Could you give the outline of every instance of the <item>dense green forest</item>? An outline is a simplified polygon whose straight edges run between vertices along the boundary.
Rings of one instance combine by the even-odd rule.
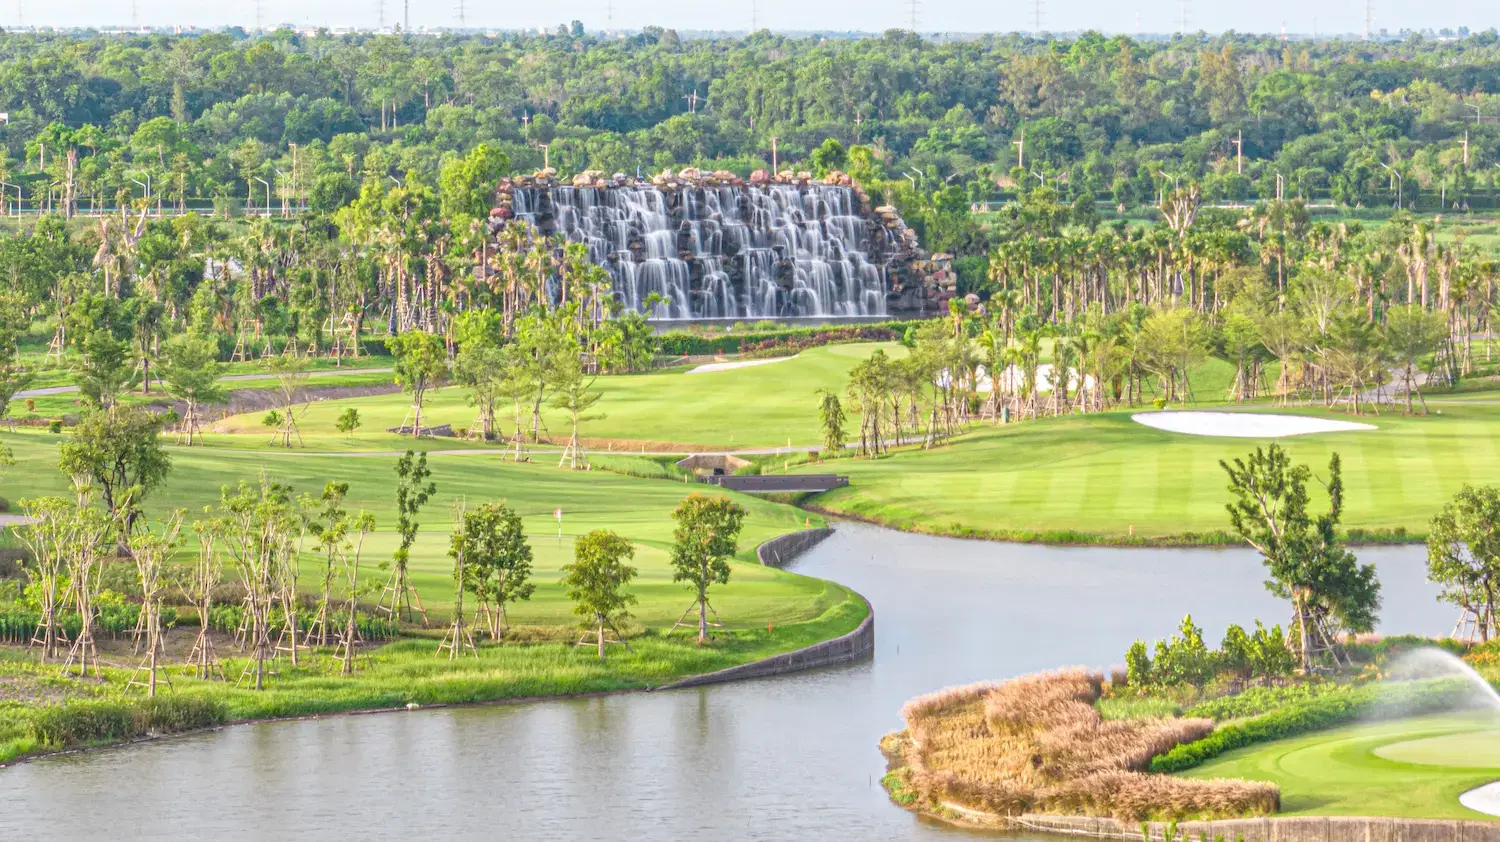
[[[1452,339],[1489,326],[1497,275],[1478,239],[1493,236],[1493,221],[1468,230],[1432,220],[1494,206],[1500,167],[1500,39],[1492,32],[1445,40],[1291,42],[1237,35],[1141,41],[1088,34],[1067,40],[1006,36],[939,42],[897,30],[871,39],[790,38],[764,32],[740,39],[683,39],[667,29],[607,40],[573,27],[549,35],[304,37],[288,31],[167,36],[0,35],[4,196],[42,214],[0,242],[0,268],[17,333],[75,344],[105,328],[147,358],[162,334],[217,333],[224,353],[247,331],[324,344],[343,318],[453,337],[462,311],[499,310],[507,331],[533,307],[574,303],[576,323],[599,324],[611,308],[607,279],[581,255],[510,225],[494,236],[484,228],[498,178],[551,163],[564,177],[586,169],[628,173],[691,165],[743,174],[776,163],[818,175],[840,169],[901,210],[930,250],[951,252],[971,308],[986,302],[1006,342],[1025,324],[1077,324],[1088,313],[1188,307],[1221,333],[1233,304],[1255,319],[1294,307],[1324,336],[1335,311],[1380,324],[1388,307],[1409,303],[1443,313]],[[1314,204],[1334,205],[1343,218],[1316,217]],[[1349,218],[1385,209],[1371,225]]]
[[[1389,165],[1404,178],[1403,200],[1431,208],[1444,191],[1457,200],[1492,199],[1500,120],[1500,46],[1493,32],[1439,42],[1288,42],[1248,36],[1141,41],[1088,34],[1069,41],[1007,36],[937,43],[897,30],[872,39],[794,39],[763,32],[744,39],[684,40],[668,29],[605,40],[576,28],[551,35],[303,37],[297,34],[106,37],[7,35],[0,37],[0,103],[7,112],[5,177],[31,197],[66,179],[67,149],[77,149],[76,195],[81,202],[110,202],[122,191],[140,196],[147,175],[163,203],[221,198],[264,205],[265,179],[273,194],[294,189],[326,212],[352,197],[359,173],[373,167],[434,183],[443,157],[488,142],[520,169],[541,166],[543,142],[563,174],[588,169],[628,172],[691,164],[744,171],[768,164],[774,136],[783,161],[801,162],[827,138],[870,150],[854,167],[867,180],[910,175],[922,190],[959,186],[971,202],[1006,194],[1023,150],[1026,176],[1062,185],[1066,193],[1131,205],[1152,202],[1169,179],[1199,179],[1209,200],[1247,200],[1283,194],[1352,205],[1392,204],[1397,190]]]

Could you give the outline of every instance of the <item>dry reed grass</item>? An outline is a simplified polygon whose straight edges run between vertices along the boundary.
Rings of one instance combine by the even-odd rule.
[[[1106,678],[1078,669],[1025,676],[1002,684],[984,683],[948,689],[913,699],[901,711],[908,727],[902,748],[907,786],[933,804],[948,802],[1001,815],[1035,812],[1104,815],[1127,820],[1211,818],[1274,813],[1279,807],[1279,791],[1274,785],[1239,781],[1200,781],[1145,774],[1151,758],[1181,743],[1198,739],[1213,730],[1211,721],[1200,719],[1103,720],[1094,706]]]

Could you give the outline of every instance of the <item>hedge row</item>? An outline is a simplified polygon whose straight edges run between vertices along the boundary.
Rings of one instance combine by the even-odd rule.
[[[786,343],[794,340],[818,337],[824,344],[861,339],[877,341],[891,341],[901,338],[908,327],[920,323],[912,320],[892,320],[883,322],[836,326],[829,325],[764,329],[748,329],[742,332],[709,335],[685,331],[667,331],[658,336],[660,354],[674,356],[739,353],[748,346]]]
[[[36,709],[29,714],[28,730],[37,741],[53,748],[68,748],[95,743],[127,740],[151,734],[179,733],[224,724],[227,720],[227,710],[223,704],[211,699],[173,694],[128,701],[76,701]]]
[[[1298,702],[1251,719],[1220,727],[1200,740],[1182,744],[1152,759],[1149,770],[1155,773],[1173,773],[1192,768],[1232,750],[1347,724],[1379,713],[1406,716],[1438,712],[1458,706],[1472,691],[1472,687],[1461,679],[1439,679],[1386,685],[1376,684],[1364,685]]]

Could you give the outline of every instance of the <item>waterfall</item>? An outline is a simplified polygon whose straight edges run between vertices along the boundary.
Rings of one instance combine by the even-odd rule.
[[[667,300],[647,314],[661,319],[734,319],[884,316],[889,280],[883,259],[898,247],[889,231],[862,217],[852,188],[827,185],[770,185],[686,184],[667,191],[647,183],[604,187],[516,187],[512,205],[516,217],[588,247],[592,261],[611,272],[614,294],[629,310],[644,311],[653,292]]]

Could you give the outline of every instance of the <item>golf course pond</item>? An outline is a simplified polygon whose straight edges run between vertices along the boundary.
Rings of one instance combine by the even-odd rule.
[[[963,833],[916,817],[892,804],[879,783],[886,764],[876,747],[882,735],[901,726],[898,711],[908,698],[946,686],[1073,665],[1103,667],[1120,662],[1131,640],[1169,636],[1188,610],[1214,641],[1230,622],[1286,622],[1287,606],[1263,588],[1264,572],[1256,554],[1243,550],[1066,548],[936,538],[842,523],[836,534],[801,558],[792,569],[845,584],[868,597],[876,616],[876,657],[845,667],[696,689],[520,704],[415,711],[260,724],[94,752],[47,758],[1,771],[0,839],[174,837],[190,827],[197,838],[282,839],[323,835],[315,829],[336,827],[348,838],[667,839],[930,839]],[[1381,632],[1438,635],[1450,632],[1456,616],[1425,580],[1424,549],[1414,546],[1360,550],[1360,558],[1376,562],[1384,588]]]

